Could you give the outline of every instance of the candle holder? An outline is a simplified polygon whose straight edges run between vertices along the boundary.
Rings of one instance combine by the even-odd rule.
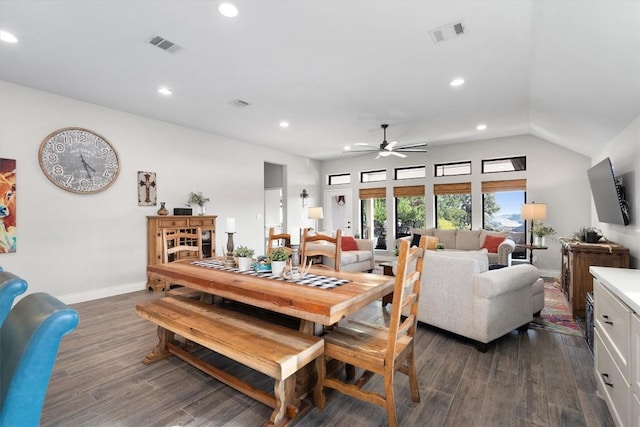
[[[298,278],[299,276],[298,268],[299,264],[299,245],[295,244],[291,244],[290,246],[292,251],[291,259],[291,263],[292,273],[295,278]]]
[[[234,232],[227,232],[228,236],[227,245],[226,247],[227,251],[225,261],[225,266],[230,267],[235,267],[235,261],[233,256],[234,248],[233,236]]]

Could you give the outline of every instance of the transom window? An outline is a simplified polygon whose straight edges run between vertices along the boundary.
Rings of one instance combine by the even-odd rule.
[[[426,178],[426,166],[412,166],[414,167],[395,168],[395,179],[398,180],[420,178]]]
[[[351,174],[348,173],[344,174],[334,174],[328,175],[328,185],[349,184],[351,183],[350,175]]]
[[[518,157],[504,158],[498,159],[482,160],[482,173],[510,172],[515,171],[522,171],[526,170],[526,156],[520,156]]]
[[[435,176],[438,177],[446,176],[467,175],[471,174],[471,161],[464,161],[466,162],[445,163],[441,164],[437,164],[434,166],[435,170]]]
[[[367,171],[361,172],[361,181],[362,183],[371,182],[375,182],[384,181],[387,179],[387,175],[386,170],[376,170],[374,171]]]

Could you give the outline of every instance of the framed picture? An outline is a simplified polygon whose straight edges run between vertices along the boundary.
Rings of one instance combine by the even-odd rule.
[[[138,206],[157,206],[157,191],[156,172],[150,172],[138,171]]]
[[[0,253],[9,253],[16,252],[16,159],[4,159],[0,158]]]

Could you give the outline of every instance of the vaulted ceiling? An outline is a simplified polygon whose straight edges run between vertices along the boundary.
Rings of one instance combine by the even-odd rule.
[[[18,43],[0,43],[0,80],[6,81],[244,141],[321,160],[340,157],[344,146],[359,143],[379,144],[382,140],[381,123],[389,123],[388,140],[399,140],[399,145],[422,142],[434,145],[529,133],[590,156],[640,114],[640,0],[399,1],[385,0],[232,0],[240,12],[234,19],[218,14],[216,1],[0,0],[0,29],[18,37]],[[437,43],[429,31],[444,26],[445,31],[460,21],[465,33]],[[176,51],[166,51],[148,42],[157,35],[180,46]],[[169,87],[173,95],[158,94],[158,87]],[[457,77],[466,81],[454,88],[449,83]],[[289,128],[279,127],[281,121],[289,121]],[[238,106],[237,99],[250,105]],[[485,131],[475,128],[485,123]]]

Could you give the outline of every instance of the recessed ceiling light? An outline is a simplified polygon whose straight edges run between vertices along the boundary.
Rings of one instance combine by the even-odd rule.
[[[283,128],[288,128],[290,124],[288,123],[290,122],[285,121],[281,121],[279,124],[280,127]]]
[[[352,150],[351,149],[351,147],[349,146],[344,146],[343,150],[346,151]]]
[[[486,124],[481,124],[477,125],[476,129],[479,130],[484,130],[488,127],[487,126]]]
[[[166,87],[161,87],[158,89],[158,93],[162,94],[167,96],[172,95],[172,91],[168,88]]]
[[[14,43],[18,42],[18,39],[12,34],[8,32],[4,31],[0,31],[0,40],[4,42],[10,43]]]
[[[218,10],[220,14],[226,17],[236,17],[238,14],[238,10],[236,6],[230,3],[222,3],[218,6]]]
[[[460,78],[459,78],[452,80],[450,83],[450,85],[454,87],[460,86],[465,83],[464,79]]]

